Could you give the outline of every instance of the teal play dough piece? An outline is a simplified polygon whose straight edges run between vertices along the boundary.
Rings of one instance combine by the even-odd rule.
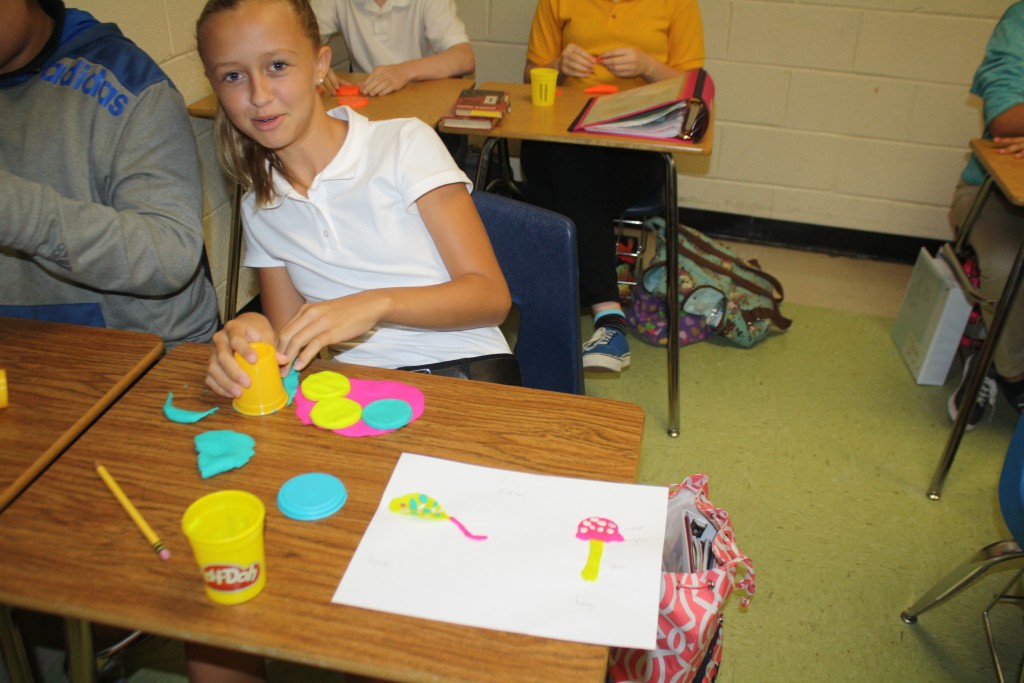
[[[280,488],[277,499],[278,507],[284,515],[296,520],[309,521],[320,519],[331,515],[341,509],[347,500],[347,490],[344,485],[337,477],[324,473],[312,472],[296,476],[289,480]]]
[[[217,411],[217,406],[204,412],[189,411],[177,408],[173,406],[173,392],[169,392],[163,408],[164,416],[172,422],[187,424],[196,422]]]
[[[286,405],[291,405],[297,392],[299,385],[299,379],[300,375],[299,371],[295,369],[293,365],[289,372],[283,380],[284,387],[289,397]]]
[[[206,479],[226,471],[244,466],[255,453],[255,440],[249,435],[229,430],[207,431],[194,437],[195,447],[198,454],[198,465],[202,478]]]
[[[408,402],[398,399],[381,399],[364,406],[361,419],[370,427],[382,430],[393,430],[401,428],[411,421],[413,413],[412,407]]]

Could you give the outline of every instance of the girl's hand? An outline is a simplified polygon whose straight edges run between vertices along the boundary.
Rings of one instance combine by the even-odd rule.
[[[642,51],[629,47],[624,47],[610,50],[600,55],[600,63],[614,75],[621,78],[632,78],[646,76],[650,70],[653,57]]]
[[[287,365],[295,358],[294,368],[301,371],[316,357],[322,348],[356,338],[372,330],[382,319],[387,306],[386,290],[369,290],[340,298],[314,303],[303,304],[293,318],[284,325],[277,336],[277,348],[280,356]]]
[[[230,398],[238,398],[244,389],[250,386],[251,380],[234,358],[234,353],[238,353],[251,363],[256,363],[256,353],[250,344],[256,342],[275,343],[275,334],[268,320],[263,315],[255,313],[246,313],[230,321],[214,335],[211,345],[211,355],[205,384],[218,395]],[[278,362],[285,365],[288,360],[279,354]]]
[[[1024,137],[995,137],[993,140],[994,146],[999,148],[999,154],[1008,154],[1018,159],[1024,158]]]
[[[597,59],[582,48],[575,44],[571,43],[566,46],[561,55],[557,67],[560,72],[568,76],[579,78],[587,77],[593,72]]]

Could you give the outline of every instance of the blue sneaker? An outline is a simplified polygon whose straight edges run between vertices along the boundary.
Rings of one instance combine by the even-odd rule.
[[[619,372],[630,365],[630,353],[628,340],[625,333],[614,328],[601,326],[597,328],[591,338],[583,344],[583,352],[582,356],[584,368],[600,371]]]

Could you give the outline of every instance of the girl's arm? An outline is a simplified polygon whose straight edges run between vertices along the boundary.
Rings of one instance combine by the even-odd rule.
[[[463,184],[451,184],[434,189],[415,202],[452,279],[448,282],[430,286],[375,289],[328,301],[302,305],[297,315],[278,331],[278,348],[287,359],[298,358],[295,367],[300,370],[313,360],[321,348],[361,336],[381,322],[427,329],[462,329],[501,324],[507,315],[511,305],[511,299],[506,282],[471,198]]]
[[[256,363],[256,354],[250,344],[254,342],[276,343],[276,330],[285,325],[299,309],[305,301],[295,289],[284,267],[258,269],[263,314],[255,313],[245,313],[229,321],[214,335],[206,383],[214,392],[227,397],[237,398],[250,383],[249,378],[234,358],[236,351],[251,363]],[[278,362],[285,368],[290,360],[279,353]]]

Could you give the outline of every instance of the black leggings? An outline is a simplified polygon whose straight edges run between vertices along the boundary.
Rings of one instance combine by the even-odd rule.
[[[521,162],[526,182],[525,201],[561,214],[571,219],[576,224],[580,287],[580,302],[582,306],[618,300],[615,241],[613,220],[629,207],[643,199],[663,182],[665,164],[657,153],[602,147],[556,143],[524,141],[521,148]]]

